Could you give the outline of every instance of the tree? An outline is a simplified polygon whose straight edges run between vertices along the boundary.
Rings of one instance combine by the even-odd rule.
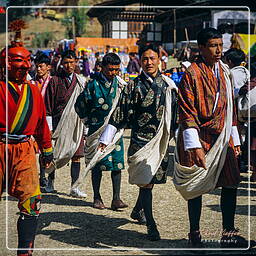
[[[33,40],[32,41],[32,46],[36,48],[45,48],[49,47],[49,43],[55,39],[53,32],[45,32],[41,33],[35,33],[35,36]]]
[[[72,17],[74,17],[75,23],[75,36],[77,37],[81,37],[85,32],[86,23],[88,18],[87,14],[88,9],[84,8],[79,8],[79,7],[77,8],[72,8],[72,10],[66,14],[65,18],[62,20],[62,24],[66,26],[67,28],[66,32],[67,36],[69,36],[73,34],[72,31]],[[85,6],[87,5],[87,1],[82,1],[81,5]]]
[[[22,17],[23,16],[28,14],[31,12],[31,8],[12,8],[8,9],[8,20],[9,22],[17,19]],[[34,6],[39,4],[42,3],[42,0],[8,0],[7,2],[7,6]]]

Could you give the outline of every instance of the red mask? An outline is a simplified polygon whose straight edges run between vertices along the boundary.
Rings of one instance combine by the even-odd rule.
[[[22,82],[26,81],[26,79],[28,72],[31,67],[31,61],[30,57],[31,53],[26,49],[23,47],[13,47],[8,49],[8,63],[7,68],[8,66],[8,75],[10,80],[22,83]]]

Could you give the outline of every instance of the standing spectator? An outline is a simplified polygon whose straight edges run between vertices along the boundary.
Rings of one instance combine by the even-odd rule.
[[[116,77],[119,71],[121,61],[117,54],[109,53],[103,57],[102,65],[101,63],[102,68],[101,72],[94,75],[93,80],[89,81],[85,90],[78,98],[76,102],[75,107],[77,113],[81,119],[85,120],[85,125],[89,127],[88,136],[95,134],[104,124],[104,122],[110,112],[118,90],[120,85],[118,78]],[[92,170],[92,183],[94,195],[93,207],[101,210],[105,208],[100,192],[100,187],[102,176],[102,171],[110,171],[111,175],[113,191],[113,199],[110,207],[114,210],[129,207],[120,199],[121,177],[121,172],[124,168],[124,156],[123,139],[121,138],[116,144],[115,149],[101,160]],[[88,145],[89,148],[92,145]]]
[[[160,67],[160,71],[163,72],[166,70],[168,61],[168,53],[164,50],[163,46],[159,45],[159,51],[161,63]]]
[[[131,74],[134,73],[140,73],[140,66],[138,58],[137,58],[135,53],[131,52],[130,54],[129,52],[129,62],[127,68],[127,72]]]
[[[76,98],[85,87],[85,80],[82,76],[78,75],[74,72],[76,67],[77,59],[75,52],[70,50],[68,50],[62,53],[62,59],[63,71],[57,76],[53,76],[48,85],[45,96],[46,112],[49,126],[53,133],[53,136],[55,140],[54,151],[54,155],[57,168],[59,168],[66,164],[71,160],[71,187],[79,177],[80,169],[80,158],[84,157],[83,126],[82,121],[80,121],[74,110],[74,106]],[[50,193],[54,191],[55,170],[48,176],[48,185],[46,191]],[[76,197],[86,197],[86,194],[77,188],[76,190],[70,189],[70,195]]]
[[[250,78],[250,74],[248,69],[244,67],[246,59],[246,55],[245,54],[242,50],[234,48],[230,49],[224,53],[224,62],[229,66],[232,77],[232,79],[234,91],[235,102],[237,103],[237,97],[238,99],[240,89],[248,82]],[[242,171],[246,170],[246,165],[245,163],[248,158],[248,153],[247,146],[244,142],[242,134],[244,131],[248,129],[246,122],[241,122],[239,119],[238,124],[238,129],[240,136],[240,138],[242,143],[241,150],[242,148],[242,153],[239,157],[239,161],[240,171]]]
[[[44,98],[46,90],[51,79],[50,70],[51,70],[50,59],[48,56],[41,52],[38,52],[34,60],[36,68],[36,71],[35,80],[40,83],[41,87],[40,88],[42,97]],[[47,180],[45,176],[45,169],[43,165],[41,159],[41,155],[40,158],[40,184],[42,193],[46,186],[47,188]]]
[[[252,167],[252,174],[250,178],[250,179],[252,182],[256,182],[256,120],[252,118],[251,117],[250,124],[250,138],[248,138],[248,132],[245,140],[245,144],[244,147],[246,151],[248,147],[247,141],[250,140],[250,163]],[[251,90],[255,88],[256,86],[256,62],[252,62],[254,61],[252,59],[250,63],[251,64],[250,69],[251,74],[250,83],[249,81],[240,89],[239,94],[240,96],[245,95]]]
[[[248,241],[239,235],[235,226],[235,218],[237,190],[240,180],[240,174],[237,161],[237,157],[240,153],[240,142],[236,124],[236,115],[233,100],[232,82],[229,77],[230,72],[227,66],[221,62],[222,50],[223,45],[221,33],[213,28],[207,28],[200,31],[197,38],[198,46],[202,56],[188,68],[182,80],[181,86],[179,88],[179,98],[178,102],[179,110],[179,131],[177,145],[178,157],[179,161],[174,173],[174,184],[181,194],[188,202],[188,211],[190,227],[189,242],[194,246],[198,247],[202,246],[200,230],[200,221],[202,206],[202,195],[218,187],[222,187],[221,198],[222,225],[223,231],[221,239],[221,247],[248,247]]]
[[[225,63],[229,66],[232,76],[233,80],[234,92],[235,99],[236,98],[238,97],[240,88],[246,84],[249,80],[250,76],[249,70],[245,68],[246,60],[246,56],[244,52],[242,50],[234,48],[230,49],[224,53],[224,59]]]
[[[81,55],[82,64],[82,68],[81,73],[84,77],[88,78],[90,75],[90,70],[89,63],[88,54],[87,56],[88,52],[83,50],[81,51],[82,57]]]
[[[155,184],[162,184],[166,182],[167,174],[167,162],[168,164],[167,150],[170,134],[173,102],[172,99],[175,93],[176,86],[172,80],[160,74],[158,66],[160,62],[159,48],[155,45],[149,44],[140,48],[139,52],[142,68],[141,74],[127,85],[123,91],[117,107],[112,116],[108,125],[100,138],[100,146],[102,149],[112,141],[117,130],[124,127],[131,127],[131,136],[130,145],[128,150],[129,176],[129,183],[139,185],[139,194],[134,208],[131,214],[131,218],[139,221],[139,223],[145,223],[145,217],[147,226],[148,239],[152,241],[158,241],[160,237],[153,215],[152,206],[153,208],[152,191]]]
[[[53,75],[57,75],[60,71],[61,72],[62,69],[61,64],[61,54],[57,52],[55,52],[55,53],[52,60],[51,64],[52,70],[51,68],[51,73],[52,77]]]

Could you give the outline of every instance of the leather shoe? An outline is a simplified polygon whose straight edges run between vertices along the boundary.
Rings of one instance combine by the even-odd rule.
[[[105,209],[105,205],[103,203],[101,199],[95,199],[93,203],[93,208],[100,209],[101,210]]]
[[[150,241],[157,241],[161,239],[160,236],[159,231],[157,229],[156,225],[148,225],[147,228],[147,234],[148,232],[147,236]]]
[[[133,220],[137,220],[139,224],[144,225],[146,224],[146,219],[145,217],[144,210],[142,209],[138,211],[134,209],[133,209],[130,216]]]
[[[112,210],[117,210],[119,208],[126,208],[129,206],[126,204],[121,200],[112,200],[111,207]]]
[[[193,245],[191,246],[194,247],[198,248],[203,247],[203,244],[201,240],[201,235],[199,230],[195,231],[193,231],[188,234],[189,240],[189,245]]]

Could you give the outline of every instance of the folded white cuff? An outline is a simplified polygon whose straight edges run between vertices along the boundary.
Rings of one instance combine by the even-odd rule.
[[[241,145],[240,138],[237,128],[237,126],[232,126],[231,133],[232,139],[233,137],[234,146],[239,146]]]
[[[101,136],[99,140],[99,142],[105,144],[105,145],[109,145],[112,141],[116,133],[117,129],[116,127],[110,124],[108,124]]]
[[[48,126],[51,132],[53,130],[52,121],[52,116],[46,116],[46,120],[48,124]]]
[[[193,128],[187,128],[189,129],[185,129],[183,132],[184,147],[185,151],[186,151],[193,148],[202,148],[202,146],[200,142],[198,133],[197,129]]]

